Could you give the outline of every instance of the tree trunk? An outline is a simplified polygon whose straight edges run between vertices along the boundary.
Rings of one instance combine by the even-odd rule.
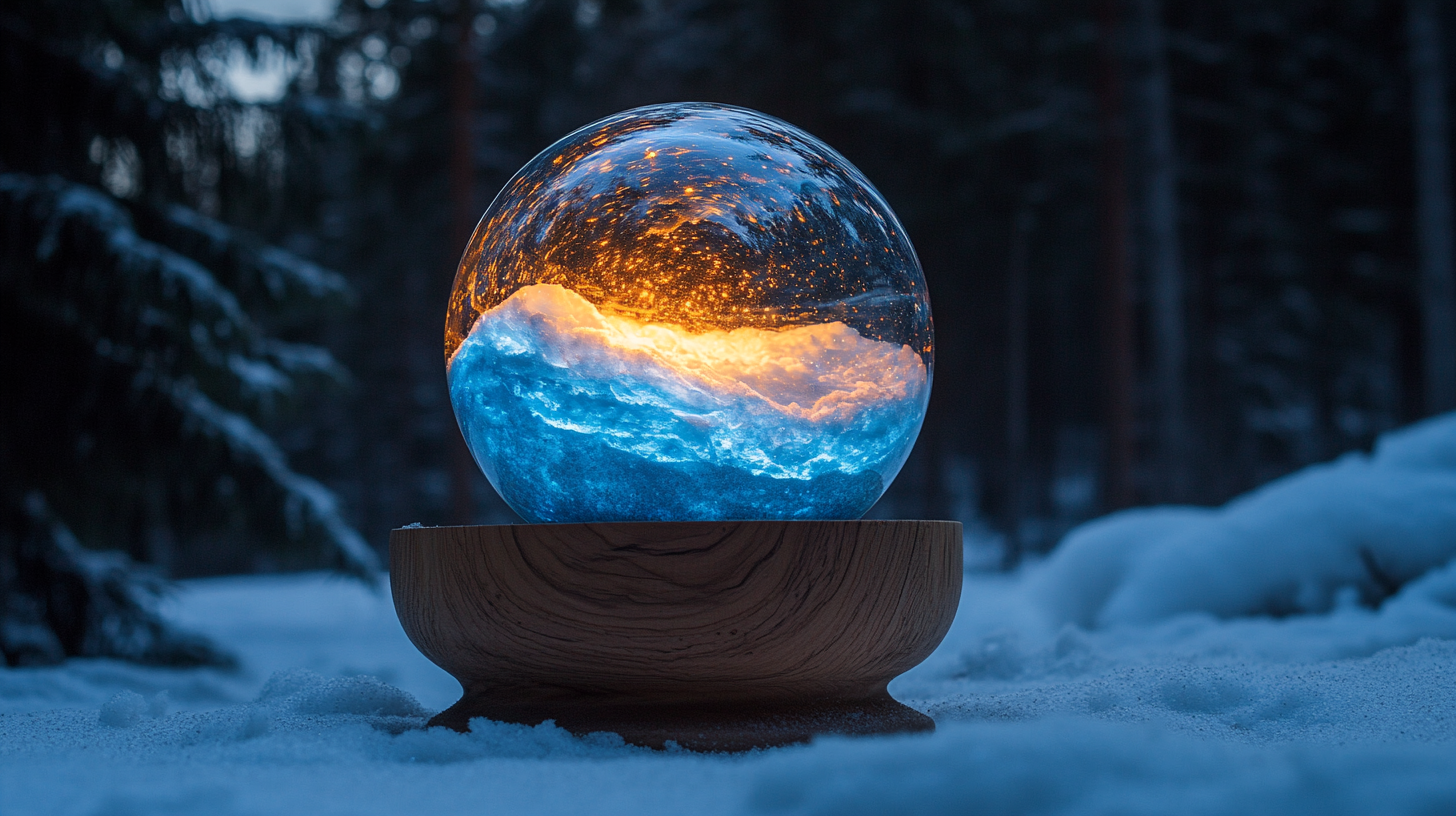
[[[1007,426],[1006,545],[1003,555],[1003,569],[1012,569],[1020,562],[1024,548],[1021,533],[1025,510],[1025,481],[1028,427],[1028,340],[1029,294],[1028,265],[1029,243],[1034,223],[1034,213],[1029,201],[1019,209],[1012,227],[1008,267],[1007,356]]]
[[[1134,398],[1133,318],[1130,287],[1126,168],[1126,129],[1122,95],[1117,0],[1100,0],[1098,7],[1099,56],[1098,75],[1098,100],[1101,147],[1102,316],[1104,367],[1104,424],[1106,436],[1106,472],[1103,496],[1103,508],[1111,510],[1133,505],[1132,469],[1134,460]]]
[[[1453,271],[1453,211],[1446,115],[1445,83],[1438,4],[1432,0],[1410,0],[1408,22],[1410,67],[1412,79],[1413,136],[1417,195],[1416,222],[1421,273],[1420,280],[1424,336],[1425,411],[1432,414],[1456,409],[1456,275]]]
[[[1188,501],[1188,454],[1186,404],[1186,341],[1184,285],[1179,233],[1176,161],[1173,143],[1169,81],[1159,0],[1136,0],[1133,17],[1133,44],[1137,55],[1136,98],[1144,130],[1139,141],[1142,169],[1143,255],[1148,283],[1157,424],[1158,498],[1164,501]]]

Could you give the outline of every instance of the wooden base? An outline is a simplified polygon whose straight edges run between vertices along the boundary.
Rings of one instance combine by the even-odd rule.
[[[473,717],[532,724],[551,719],[576,734],[612,730],[633,744],[662,748],[670,741],[692,750],[740,750],[799,742],[818,734],[873,734],[934,729],[931,719],[890,699],[885,684],[927,657],[947,632],[958,603],[961,585],[961,529],[954,521],[757,521],[530,525],[399,529],[391,534],[391,582],[397,612],[408,636],[425,655],[458,679],[467,693],[430,722],[464,731]]]

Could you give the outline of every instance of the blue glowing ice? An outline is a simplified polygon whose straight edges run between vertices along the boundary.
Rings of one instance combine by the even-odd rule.
[[[676,325],[648,323],[602,311],[574,291],[551,283],[523,287],[497,306],[482,313],[450,361],[449,382],[455,413],[476,459],[509,504],[532,522],[797,518],[858,518],[875,502],[902,465],[922,421],[929,392],[927,366],[911,347],[869,338],[839,321],[775,330],[752,328],[692,332]]]

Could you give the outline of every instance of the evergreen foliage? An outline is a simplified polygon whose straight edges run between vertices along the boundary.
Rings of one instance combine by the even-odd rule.
[[[344,517],[334,493],[293,469],[269,427],[310,384],[347,379],[344,370],[324,347],[302,340],[324,312],[347,304],[352,292],[342,277],[197,211],[192,204],[217,206],[219,188],[250,191],[262,203],[282,188],[246,164],[245,142],[267,128],[223,86],[216,54],[282,42],[297,48],[306,33],[247,23],[196,25],[175,4],[118,2],[91,8],[61,3],[34,4],[0,15],[0,320],[8,329],[0,370],[11,394],[0,409],[0,597],[0,649],[10,664],[90,654],[177,664],[224,660],[198,639],[172,632],[157,618],[149,601],[161,585],[132,567],[125,553],[167,569],[179,552],[236,543],[254,550],[309,551],[358,577],[373,578],[377,556]],[[300,111],[310,127],[327,118],[317,108]],[[211,184],[188,193],[197,175],[211,175]]]

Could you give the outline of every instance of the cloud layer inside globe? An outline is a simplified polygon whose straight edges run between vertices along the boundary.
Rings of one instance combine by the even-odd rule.
[[[928,371],[919,354],[909,347],[867,338],[843,323],[831,322],[776,331],[753,328],[698,333],[606,313],[575,292],[550,283],[526,286],[480,317],[449,363],[451,401],[471,451],[505,499],[530,522],[808,518],[858,518],[871,506],[902,465],[922,421],[928,394]]]

